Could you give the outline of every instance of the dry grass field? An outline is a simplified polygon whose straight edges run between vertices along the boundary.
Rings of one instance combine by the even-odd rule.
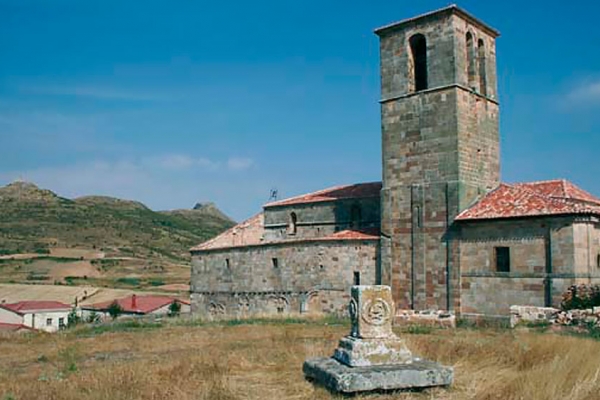
[[[331,399],[336,397],[319,388],[315,388],[303,379],[301,368],[304,358],[330,354],[341,336],[347,333],[349,326],[315,321],[306,323],[274,322],[203,324],[170,321],[166,325],[122,323],[113,327],[78,328],[55,335],[0,336],[0,399],[200,399],[223,400],[246,399]],[[439,330],[415,329],[398,333],[404,336],[415,353],[455,367],[455,383],[452,388],[369,396],[374,399],[476,399],[480,400],[539,399],[562,399],[581,400],[600,399],[600,342],[587,338],[546,333],[492,329],[460,328],[456,330]]]

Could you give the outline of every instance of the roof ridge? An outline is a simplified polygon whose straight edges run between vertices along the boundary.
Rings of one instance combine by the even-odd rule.
[[[312,197],[317,197],[321,195],[325,195],[346,189],[349,189],[357,187],[362,187],[372,185],[382,185],[382,181],[372,181],[368,182],[353,183],[338,185],[326,188],[316,191],[305,193],[295,196],[279,200],[264,204],[263,208],[273,207],[280,206],[285,206],[297,201],[301,201],[305,198]],[[349,196],[348,198],[352,197],[359,198],[375,197],[375,195],[359,195],[357,196]],[[332,197],[331,200],[336,200],[336,198]]]
[[[554,178],[556,179],[551,179],[539,180],[524,182],[516,182],[512,184],[514,185],[518,185],[533,184],[548,183],[555,182],[568,181],[564,178]]]
[[[571,200],[573,200],[566,197],[558,197],[541,193],[535,190],[525,186],[517,187],[515,187],[519,185],[512,186],[520,190],[523,190],[539,198],[542,198],[553,202],[555,201],[559,203],[564,204]],[[560,182],[565,179],[560,179],[559,180],[549,181],[543,183],[556,182]],[[541,183],[543,182],[539,182],[537,183]]]
[[[276,205],[281,202],[293,201],[294,200],[299,199],[306,196],[312,195],[312,196],[331,191],[336,190],[337,190],[353,185],[336,185],[338,186],[334,186],[316,191],[302,194],[279,200],[278,200],[264,204],[264,207]]]
[[[580,187],[569,180],[564,178],[527,182],[520,182],[513,185],[518,186],[523,189],[533,190],[526,186],[542,185],[543,184],[556,183],[560,184],[560,189],[562,193],[562,196],[558,196],[549,194],[545,194],[540,192],[535,192],[540,196],[550,199],[557,200],[579,202],[600,205],[600,200],[596,196]],[[590,197],[590,199],[586,199],[573,196],[572,191],[578,191],[585,195]]]
[[[346,184],[342,184],[329,187],[319,190],[311,192],[305,193],[275,201],[264,204],[263,207],[277,206],[280,203],[292,201],[296,200],[301,199],[307,196],[315,196],[321,194],[355,186],[366,185],[381,184],[381,181],[369,181],[371,182],[350,183]]]

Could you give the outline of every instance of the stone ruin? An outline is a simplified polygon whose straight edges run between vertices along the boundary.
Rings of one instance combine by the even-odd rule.
[[[449,386],[453,380],[453,368],[441,365],[434,362],[414,357],[407,347],[403,339],[395,335],[392,330],[392,322],[395,315],[390,286],[353,286],[351,290],[351,298],[349,309],[352,325],[350,335],[341,339],[338,347],[331,358],[318,358],[305,361],[303,369],[306,378],[334,392],[348,394],[361,392],[384,391],[425,388],[436,386]]]

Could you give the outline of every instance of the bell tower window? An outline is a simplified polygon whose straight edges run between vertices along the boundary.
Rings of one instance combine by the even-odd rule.
[[[471,32],[467,32],[466,37],[467,74],[468,80],[468,87],[474,90],[476,89],[476,57],[474,40],[473,36]]]
[[[413,88],[416,92],[428,89],[427,59],[427,45],[425,36],[421,34],[414,34],[409,41],[411,50],[412,62]]]
[[[480,93],[485,96],[487,95],[487,85],[486,68],[486,64],[485,43],[481,38],[478,42],[478,55],[479,67],[480,89]]]

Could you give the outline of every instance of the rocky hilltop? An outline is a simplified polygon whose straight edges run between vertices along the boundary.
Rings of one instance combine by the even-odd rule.
[[[23,253],[42,253],[52,248],[85,248],[101,250],[112,256],[132,256],[140,258],[158,258],[179,262],[187,260],[189,248],[214,236],[234,225],[233,221],[210,202],[196,209],[155,212],[139,202],[102,196],[89,196],[72,199],[63,198],[49,190],[41,189],[29,182],[16,182],[0,188],[0,253],[6,254]]]

